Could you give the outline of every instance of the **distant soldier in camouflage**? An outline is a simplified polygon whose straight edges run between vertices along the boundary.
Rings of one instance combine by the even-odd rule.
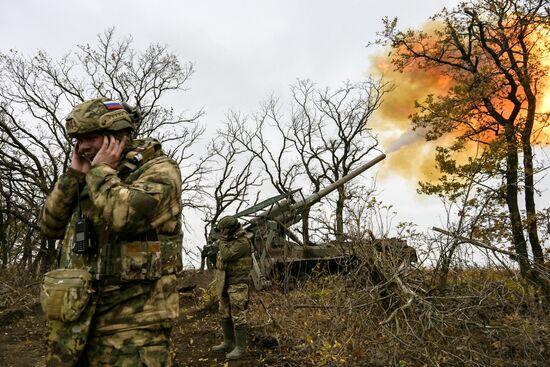
[[[225,216],[219,221],[217,227],[220,237],[218,241],[219,249],[216,264],[217,273],[216,284],[219,300],[219,309],[224,341],[211,349],[216,352],[229,352],[225,357],[230,360],[239,359],[245,354],[247,345],[247,327],[246,314],[249,298],[249,274],[252,267],[252,260],[251,256],[252,246],[237,219],[231,216]]]
[[[41,303],[49,321],[48,349],[46,360],[48,366],[171,366],[169,339],[172,326],[178,315],[178,296],[175,273],[181,269],[181,174],[178,164],[164,154],[158,141],[152,139],[132,140],[131,135],[135,128],[135,111],[123,104],[102,97],[78,104],[66,118],[66,132],[76,143],[73,150],[71,165],[59,179],[46,201],[41,213],[40,228],[47,237],[62,238],[58,253],[58,269],[46,274],[41,294]]]

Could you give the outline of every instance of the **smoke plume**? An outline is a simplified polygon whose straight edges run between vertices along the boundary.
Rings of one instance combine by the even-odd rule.
[[[409,117],[415,112],[415,101],[422,100],[430,93],[443,94],[451,87],[453,81],[447,76],[412,68],[405,73],[393,71],[388,59],[384,56],[380,56],[373,59],[373,73],[380,75],[394,83],[394,88],[386,94],[385,99],[371,125],[379,134],[380,141],[385,148],[385,152],[388,156],[387,164],[391,167],[380,175],[382,179],[398,174],[415,184],[419,181],[433,180],[437,178],[437,171],[435,165],[435,148],[439,142],[426,141],[425,136],[426,130],[421,128],[413,130]]]

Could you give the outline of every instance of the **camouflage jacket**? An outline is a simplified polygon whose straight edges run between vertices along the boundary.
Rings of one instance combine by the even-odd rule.
[[[219,247],[216,268],[225,271],[225,284],[228,285],[240,283],[248,283],[249,279],[249,274],[252,268],[252,259],[251,254],[252,250],[252,246],[246,235],[247,234],[242,230],[230,239],[219,238]]]
[[[46,201],[41,213],[39,225],[43,233],[49,238],[63,238],[58,255],[58,267],[88,269],[96,279],[114,282],[147,279],[154,280],[165,274],[173,274],[181,269],[181,175],[179,166],[162,152],[159,142],[152,139],[132,141],[125,150],[123,159],[116,170],[107,165],[94,165],[86,175],[70,168],[61,176]],[[93,229],[91,236],[95,243],[92,249],[85,253],[72,252],[76,223],[79,217],[77,193],[80,193],[80,205],[82,214],[90,219]],[[142,152],[141,161],[134,158]]]

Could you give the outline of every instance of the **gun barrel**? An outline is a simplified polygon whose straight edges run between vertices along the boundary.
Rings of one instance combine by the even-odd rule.
[[[314,193],[307,197],[303,200],[293,205],[295,208],[311,206],[333,191],[340,186],[344,185],[346,183],[381,161],[386,158],[386,155],[382,153],[370,161],[366,163],[350,173],[324,188],[319,191]]]
[[[296,215],[296,211],[300,211],[317,203],[325,196],[354,178],[381,161],[386,158],[386,154],[381,154],[323,189],[308,196],[302,200],[294,203],[288,198],[277,200],[280,198],[287,197],[287,194],[269,199],[263,202],[272,204],[266,209],[255,217],[257,218],[252,219],[246,227],[249,228],[255,225],[258,220],[271,218],[276,219],[285,224],[293,224],[300,220],[298,215]],[[240,216],[253,211],[248,209],[238,214]]]

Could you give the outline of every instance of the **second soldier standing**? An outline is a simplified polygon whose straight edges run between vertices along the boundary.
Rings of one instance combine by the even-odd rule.
[[[243,357],[246,352],[247,344],[247,322],[246,315],[249,298],[249,276],[252,266],[252,260],[251,256],[252,246],[240,224],[234,216],[225,216],[216,224],[220,235],[216,267],[217,271],[216,284],[219,303],[220,321],[224,339],[222,343],[211,349],[216,352],[229,352],[225,357],[230,360],[239,359]]]

